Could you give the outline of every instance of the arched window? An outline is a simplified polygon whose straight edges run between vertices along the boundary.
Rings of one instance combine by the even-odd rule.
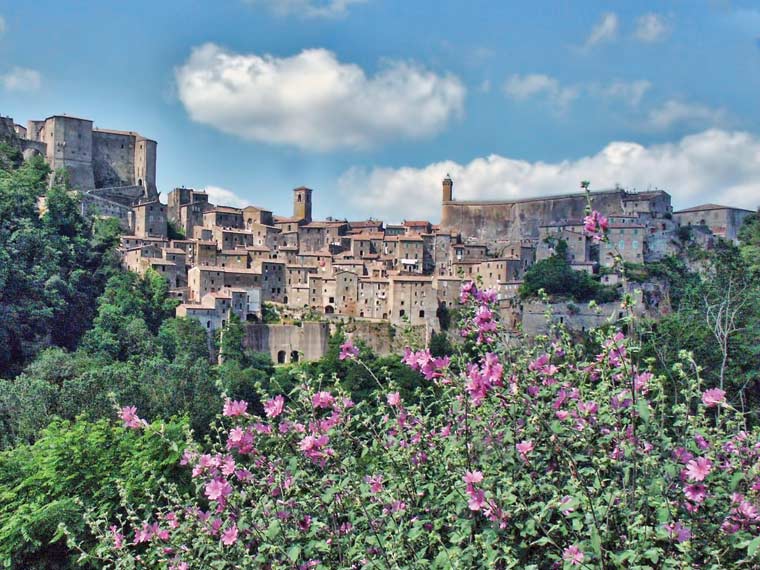
[[[286,357],[286,353],[283,349],[277,353],[277,360],[278,364],[284,364],[285,362]]]

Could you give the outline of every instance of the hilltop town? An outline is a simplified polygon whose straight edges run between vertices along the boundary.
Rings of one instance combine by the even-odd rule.
[[[210,334],[223,328],[234,315],[246,324],[246,343],[253,349],[269,353],[278,364],[320,358],[325,352],[331,324],[350,321],[357,335],[381,352],[394,350],[392,328],[413,327],[426,339],[446,328],[463,280],[475,280],[497,291],[503,320],[516,335],[534,335],[546,330],[546,303],[518,296],[526,272],[536,263],[555,255],[559,241],[566,243],[567,261],[574,270],[600,276],[602,284],[622,288],[636,299],[638,312],[654,315],[667,310],[667,285],[650,279],[623,283],[612,269],[615,254],[629,264],[652,263],[681,250],[684,227],[689,228],[689,238],[708,248],[716,237],[735,241],[743,219],[752,211],[709,203],[673,212],[670,195],[663,190],[635,192],[620,188],[591,192],[594,208],[605,213],[609,221],[610,242],[597,245],[583,229],[587,195],[581,192],[507,201],[456,201],[453,179],[445,174],[441,189],[441,223],[412,219],[396,225],[373,219],[361,220],[313,219],[312,206],[319,193],[305,186],[292,190],[293,210],[290,215],[276,215],[263,204],[240,208],[211,203],[205,191],[182,187],[171,190],[163,203],[156,186],[156,142],[135,132],[95,128],[91,120],[57,114],[23,127],[4,117],[0,123],[0,136],[18,147],[26,158],[41,155],[54,171],[66,170],[69,187],[80,193],[83,213],[118,218],[123,230],[119,251],[124,268],[142,274],[152,269],[167,280],[172,295],[180,300],[176,315],[197,319]],[[553,303],[554,317],[572,329],[583,330],[600,325],[616,313],[619,303],[601,303],[591,309],[567,300]]]

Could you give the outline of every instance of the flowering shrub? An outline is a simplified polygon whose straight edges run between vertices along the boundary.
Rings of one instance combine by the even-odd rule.
[[[532,350],[510,351],[501,340],[494,295],[469,284],[462,289],[462,352],[454,358],[433,358],[428,351],[406,352],[404,362],[425,376],[415,405],[406,403],[392,384],[378,387],[373,401],[356,404],[339,389],[305,376],[291,394],[264,395],[264,417],[248,412],[243,402],[227,402],[210,445],[187,450],[181,462],[192,472],[196,492],[192,497],[180,496],[146,520],[135,515],[119,521],[92,520],[102,538],[99,555],[110,568],[159,568],[182,570],[201,568],[695,568],[757,567],[760,542],[760,432],[746,430],[743,418],[719,390],[702,391],[696,365],[686,354],[675,370],[682,383],[675,406],[663,391],[663,381],[636,361],[637,348],[619,332],[594,336],[595,351],[589,352],[558,328],[551,338],[539,338]],[[126,408],[124,422],[135,430],[146,429],[133,410]],[[341,346],[341,357],[362,366],[351,343]]]

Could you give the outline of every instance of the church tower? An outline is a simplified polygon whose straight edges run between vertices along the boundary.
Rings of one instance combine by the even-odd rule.
[[[293,217],[298,220],[303,220],[307,223],[312,222],[312,200],[311,196],[313,190],[302,186],[293,190],[294,194],[293,201]]]
[[[453,182],[449,174],[447,174],[442,183],[442,191],[443,189],[442,196],[443,202],[449,202],[453,200]]]

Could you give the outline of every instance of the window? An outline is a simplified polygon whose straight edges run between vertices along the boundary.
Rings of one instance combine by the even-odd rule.
[[[419,316],[420,318],[424,318],[425,316],[425,312],[424,310],[420,310],[419,312]]]
[[[618,248],[621,252],[622,251],[625,249],[625,240],[621,239],[618,244]]]
[[[402,308],[399,312],[399,316],[401,317],[405,316],[405,310],[403,309]]]

